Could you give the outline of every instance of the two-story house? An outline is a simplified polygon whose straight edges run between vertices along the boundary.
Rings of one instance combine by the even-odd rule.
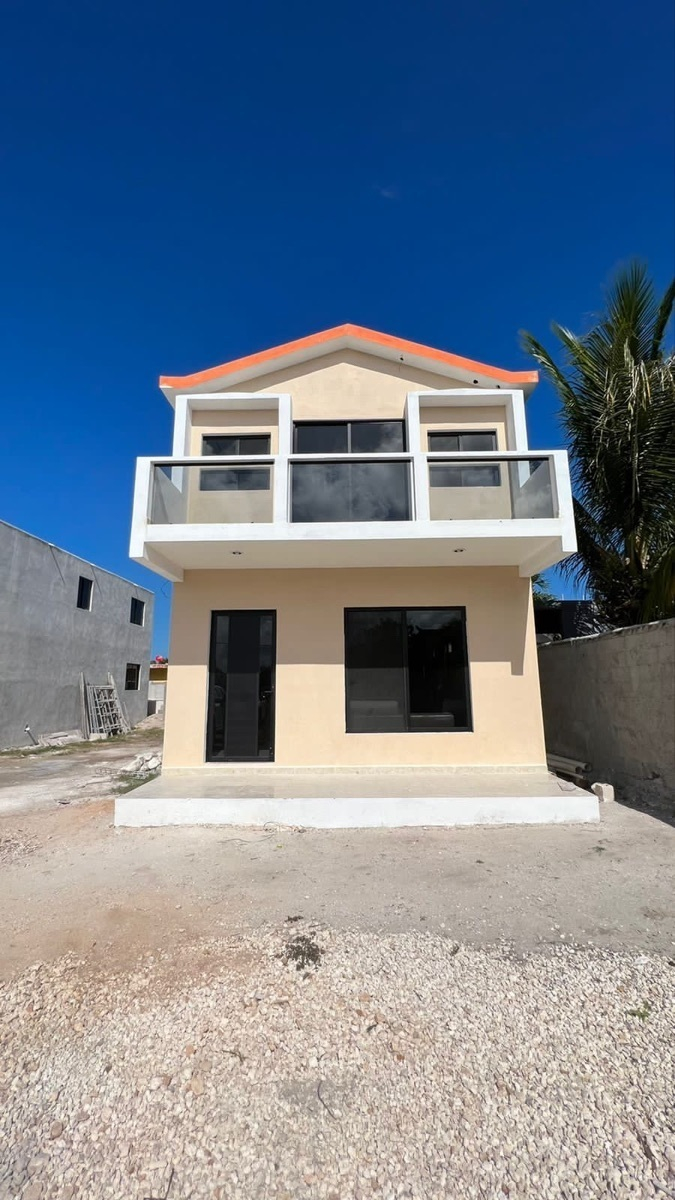
[[[537,383],[537,372],[511,372],[360,327],[345,325],[197,373],[159,380],[175,415],[172,457],[138,460],[130,556],[174,583],[162,787],[147,785],[159,820],[242,820],[241,798],[265,800],[266,819],[298,820],[290,800],[303,798],[306,824],[437,823],[420,801],[431,796],[450,824],[460,812],[468,819],[568,819],[580,797],[553,787],[546,772],[530,577],[574,551],[575,541],[567,455],[560,451],[528,451],[524,399]],[[509,776],[513,804],[493,804],[472,778]],[[451,810],[449,778],[459,774],[479,793]],[[120,803],[141,805],[141,794],[132,793]]]

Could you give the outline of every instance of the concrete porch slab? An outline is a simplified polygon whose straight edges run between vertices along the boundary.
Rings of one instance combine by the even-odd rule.
[[[455,826],[481,824],[537,824],[599,821],[598,797],[543,771],[454,771],[447,774],[419,771],[322,773],[309,770],[291,773],[204,767],[197,771],[166,774],[115,799],[115,824],[119,826],[214,825],[262,826],[268,823],[319,828],[358,828],[424,826]]]

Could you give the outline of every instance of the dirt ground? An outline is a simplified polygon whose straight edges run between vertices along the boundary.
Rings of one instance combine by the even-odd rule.
[[[108,794],[119,782],[120,771],[140,753],[161,749],[163,733],[158,719],[150,717],[130,734],[103,742],[69,744],[57,749],[6,751],[0,754],[0,814],[50,808],[56,804],[65,805],[84,803]]]
[[[672,1150],[672,993],[675,980],[674,823],[616,803],[602,804],[600,825],[337,831],[212,828],[114,829],[112,808],[120,771],[140,750],[156,749],[160,733],[143,731],[122,742],[34,756],[0,756],[0,1146],[0,1200],[150,1200],[270,1200],[346,1200],[509,1196],[514,1200],[675,1196],[675,1154]]]
[[[335,929],[392,932],[431,930],[465,944],[486,945],[505,938],[519,950],[568,943],[675,955],[675,902],[672,894],[675,828],[654,816],[616,803],[603,805],[600,826],[572,826],[342,831],[253,830],[225,828],[116,829],[112,826],[114,785],[121,764],[157,741],[156,730],[117,743],[64,754],[0,759],[0,908],[3,930],[0,972],[5,978],[35,961],[74,951],[90,960],[133,962],[143,952],[191,943],[196,937],[233,935],[299,914]]]

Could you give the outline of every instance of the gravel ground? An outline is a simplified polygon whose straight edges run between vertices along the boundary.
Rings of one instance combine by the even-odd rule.
[[[411,932],[389,935],[314,927],[299,919],[234,936],[196,941],[164,953],[147,953],[131,970],[119,971],[70,957],[34,966],[6,984],[0,993],[4,1022],[0,1058],[0,1199],[111,1198],[118,1200],[213,1198],[340,1200],[530,1197],[568,1199],[675,1196],[673,1013],[675,967],[666,957],[560,946],[533,954],[518,954],[507,946],[467,947],[438,934]]]

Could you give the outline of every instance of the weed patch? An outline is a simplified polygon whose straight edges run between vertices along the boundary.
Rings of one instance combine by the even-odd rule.
[[[299,934],[286,943],[285,949],[282,958],[287,965],[293,963],[298,971],[305,970],[309,967],[319,965],[324,952],[310,935]]]

